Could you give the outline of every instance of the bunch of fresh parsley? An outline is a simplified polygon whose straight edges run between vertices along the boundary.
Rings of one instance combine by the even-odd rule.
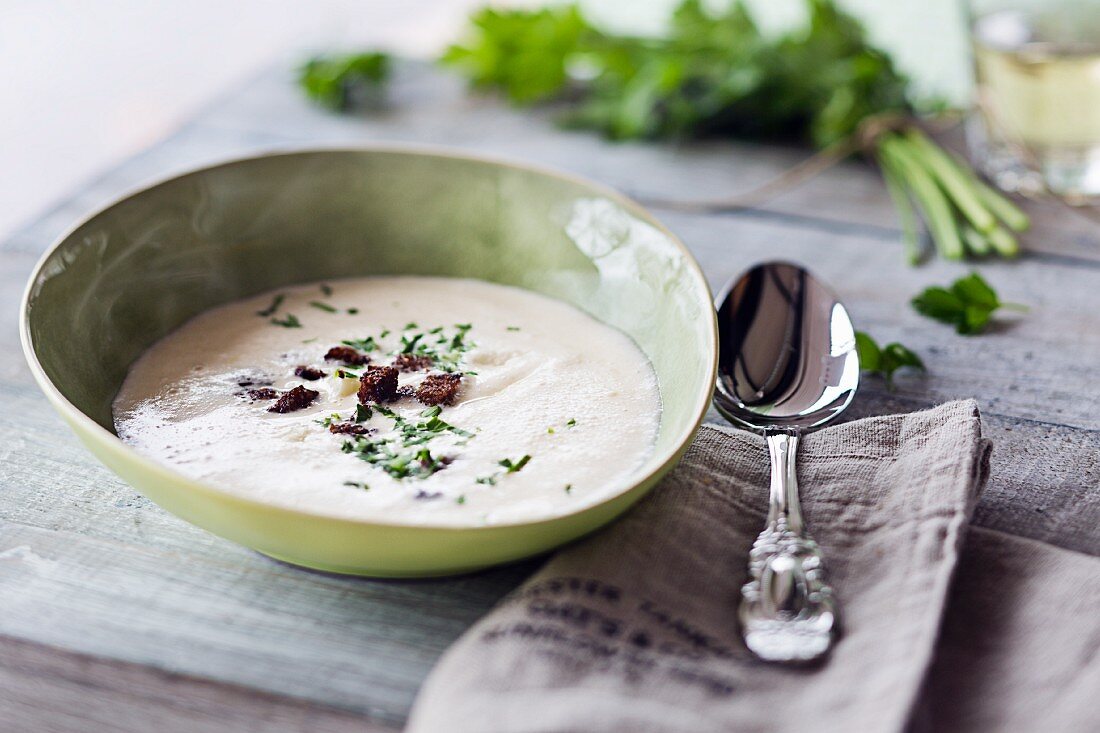
[[[766,38],[741,2],[732,3],[724,13],[710,14],[700,0],[686,0],[673,12],[667,36],[656,38],[615,35],[596,28],[572,4],[535,10],[484,8],[471,16],[472,32],[467,43],[450,47],[441,60],[465,73],[476,86],[497,88],[518,105],[565,98],[573,104],[565,122],[598,130],[615,139],[689,137],[708,135],[806,139],[824,147],[852,134],[860,122],[873,113],[908,109],[905,78],[898,73],[888,56],[865,42],[860,24],[827,0],[811,0],[808,28],[776,39]]]
[[[957,260],[966,254],[1015,256],[1019,248],[1010,230],[1024,230],[1029,220],[1018,208],[980,181],[967,166],[934,143],[912,121],[916,106],[906,78],[897,70],[889,56],[869,43],[861,24],[828,0],[807,0],[808,24],[777,38],[762,33],[741,0],[735,0],[720,12],[710,12],[700,0],[684,0],[673,14],[667,33],[659,38],[611,34],[589,22],[575,5],[555,6],[534,10],[485,8],[474,13],[466,42],[450,47],[441,61],[463,72],[475,86],[497,89],[519,106],[552,101],[564,104],[564,124],[595,129],[614,139],[652,139],[720,136],[803,140],[821,148],[852,149],[876,121],[880,129],[869,141],[900,215],[909,262],[916,263],[925,255],[916,220],[920,216],[941,255]]]

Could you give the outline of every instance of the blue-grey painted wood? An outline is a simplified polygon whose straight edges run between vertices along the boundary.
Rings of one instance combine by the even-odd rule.
[[[607,143],[587,134],[557,131],[545,116],[516,112],[489,99],[467,96],[456,81],[422,66],[402,66],[388,112],[338,117],[305,105],[282,71],[266,73],[218,102],[168,139],[98,178],[0,246],[0,682],[0,730],[226,730],[303,731],[398,729],[420,682],[447,644],[535,567],[536,561],[450,580],[402,582],[340,578],[291,568],[215,538],[162,512],[104,469],[81,448],[35,388],[18,352],[16,314],[22,286],[39,252],[75,219],[144,181],[231,156],[290,145],[345,144],[392,140],[433,142],[571,169],[645,197],[710,198],[747,189],[802,157],[803,151],[716,143],[680,147]],[[901,340],[922,354],[930,367],[927,375],[900,375],[895,393],[868,378],[851,416],[915,409],[955,397],[977,397],[986,415],[986,431],[996,442],[992,479],[974,519],[980,525],[1100,555],[1100,374],[1100,335],[1095,315],[1100,305],[1100,239],[1096,227],[1056,206],[1031,206],[1037,225],[1027,239],[1032,253],[1017,263],[986,263],[981,269],[1007,298],[1031,305],[1029,315],[1007,319],[983,337],[966,339],[911,312],[906,299],[924,285],[947,282],[968,267],[939,261],[918,269],[905,268],[892,209],[875,173],[852,161],[756,210],[720,215],[656,211],[689,244],[714,286],[762,258],[783,257],[804,262],[839,290],[859,326],[883,340]]]

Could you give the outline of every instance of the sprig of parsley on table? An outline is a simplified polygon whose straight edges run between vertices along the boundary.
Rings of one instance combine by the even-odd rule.
[[[865,332],[855,332],[856,346],[861,370],[882,375],[888,389],[892,389],[894,372],[904,367],[925,371],[925,367],[921,359],[911,350],[899,343],[893,342],[880,347],[876,341]]]
[[[673,13],[666,34],[658,37],[635,37],[608,32],[591,23],[576,5],[552,6],[534,10],[487,7],[474,12],[465,42],[450,47],[441,60],[465,73],[475,86],[500,89],[511,102],[521,105],[558,99],[569,103],[565,123],[598,130],[615,139],[717,136],[805,138],[822,147],[849,135],[866,116],[885,110],[908,110],[907,83],[887,55],[867,43],[861,24],[828,0],[808,0],[808,26],[774,39],[760,30],[742,1],[715,13],[698,0],[683,0]]]
[[[1027,307],[1019,304],[1002,302],[996,292],[977,272],[957,280],[947,288],[936,286],[927,288],[912,300],[912,306],[922,315],[954,326],[959,334],[974,335],[984,331],[996,311],[1003,308],[1026,312]]]
[[[702,0],[680,0],[663,34],[643,37],[616,33],[591,21],[576,4],[553,4],[540,9],[487,7],[474,11],[462,40],[446,50],[440,61],[464,74],[474,87],[497,89],[514,105],[553,104],[564,125],[593,129],[615,140],[723,137],[803,141],[821,149],[822,160],[839,160],[862,150],[878,163],[899,215],[908,262],[915,265],[924,258],[926,248],[918,227],[922,221],[941,256],[950,259],[993,254],[1011,258],[1020,251],[1014,233],[1028,228],[1027,214],[980,180],[967,163],[943,149],[920,129],[916,113],[942,109],[942,103],[917,99],[910,84],[889,55],[870,41],[861,23],[832,0],[804,0],[807,19],[804,25],[778,35],[759,28],[745,0],[732,0],[719,9]],[[348,108],[359,81],[381,83],[389,67],[385,53],[315,58],[303,66],[300,81],[308,96],[334,109]]]
[[[330,109],[340,111],[351,107],[356,96],[364,90],[381,87],[389,77],[391,64],[390,56],[384,52],[373,51],[364,53],[344,54],[334,54],[312,57],[299,68],[299,84],[308,96],[316,102]]]
[[[495,88],[517,106],[553,101],[566,125],[597,130],[614,139],[678,139],[716,136],[806,141],[840,159],[860,149],[874,155],[899,214],[908,262],[918,264],[926,254],[918,223],[922,220],[941,256],[950,259],[986,255],[1015,256],[1020,249],[1013,232],[1028,228],[1028,217],[1012,203],[978,179],[967,163],[941,148],[920,129],[914,114],[943,105],[916,98],[910,84],[887,53],[872,44],[859,21],[830,0],[805,0],[807,23],[781,35],[763,32],[743,0],[733,0],[719,9],[701,0],[683,0],[674,10],[665,34],[649,37],[619,35],[590,21],[576,5],[554,5],[540,9],[484,8],[475,12],[463,41],[449,48],[441,61],[465,74],[476,88]]]

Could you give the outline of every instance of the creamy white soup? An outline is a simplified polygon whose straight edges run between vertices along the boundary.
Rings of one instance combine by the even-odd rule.
[[[418,277],[382,277],[341,280],[282,289],[206,311],[154,345],[132,367],[113,405],[118,436],[137,449],[191,477],[252,499],[331,516],[411,523],[464,524],[513,522],[554,516],[611,495],[650,455],[660,420],[660,399],[654,372],[646,357],[626,335],[565,303],[524,290],[473,280]]]

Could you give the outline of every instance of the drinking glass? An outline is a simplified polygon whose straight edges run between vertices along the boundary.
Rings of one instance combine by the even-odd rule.
[[[967,8],[976,79],[975,109],[967,124],[968,143],[974,162],[1002,189],[1029,194],[1051,192],[1072,202],[1093,203],[1100,194],[1100,0],[969,0]]]

